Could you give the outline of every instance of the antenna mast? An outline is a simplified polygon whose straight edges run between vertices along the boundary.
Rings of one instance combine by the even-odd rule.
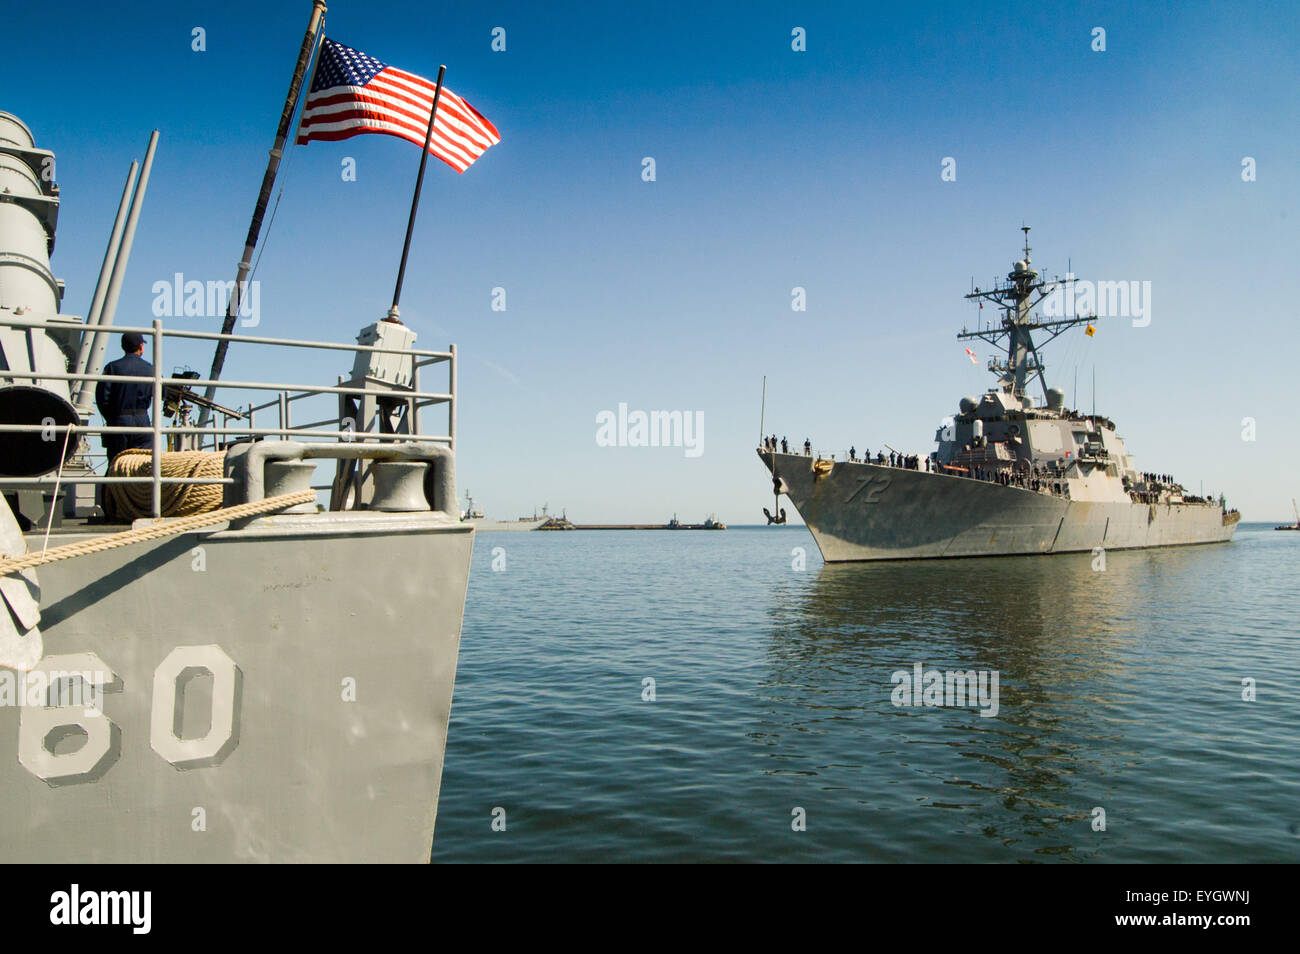
[[[979,338],[1007,351],[1005,360],[993,359],[988,369],[998,375],[1000,387],[1021,399],[1025,398],[1028,385],[1037,377],[1046,399],[1047,387],[1044,375],[1045,368],[1031,334],[1038,330],[1049,332],[1043,344],[1050,342],[1070,327],[1086,323],[1090,319],[1076,316],[1047,321],[1030,317],[1032,309],[1055,290],[1075,281],[1068,274],[1065,280],[1041,281],[1037,271],[1032,268],[1029,238],[1030,226],[1020,227],[1024,234],[1023,259],[1014,263],[1005,283],[988,290],[978,288],[964,297],[968,300],[988,301],[1002,311],[1001,326],[969,331],[965,329],[957,335],[958,339]]]

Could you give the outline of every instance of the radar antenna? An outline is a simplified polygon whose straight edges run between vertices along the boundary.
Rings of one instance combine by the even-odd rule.
[[[1005,360],[995,358],[989,362],[988,369],[998,375],[1001,388],[1023,399],[1030,383],[1037,377],[1047,400],[1047,386],[1044,376],[1045,366],[1030,333],[1039,330],[1049,332],[1042,344],[1048,343],[1068,329],[1092,321],[1094,316],[1074,316],[1048,321],[1031,316],[1032,309],[1052,294],[1059,294],[1076,280],[1071,273],[1065,279],[1041,280],[1031,264],[1029,238],[1030,226],[1023,225],[1024,241],[1024,259],[1014,263],[1006,281],[989,290],[976,289],[964,297],[968,300],[988,301],[1002,311],[1000,327],[995,324],[970,332],[964,327],[957,339],[979,338],[1007,351]]]

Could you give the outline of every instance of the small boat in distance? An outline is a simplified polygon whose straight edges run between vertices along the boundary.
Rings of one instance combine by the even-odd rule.
[[[1273,529],[1280,531],[1300,531],[1300,509],[1297,509],[1295,498],[1293,498],[1293,511],[1296,516],[1296,523],[1289,525],[1279,525]]]
[[[726,524],[716,520],[715,515],[709,515],[703,523],[697,524],[682,524],[674,513],[672,520],[666,525],[665,529],[674,530],[726,530]]]
[[[710,515],[703,523],[691,524],[680,523],[675,513],[668,524],[588,524],[574,525],[565,520],[563,526],[553,526],[545,525],[539,529],[617,530],[727,530],[726,524],[717,520],[714,515]]]
[[[549,517],[536,529],[549,531],[572,530],[579,529],[567,517],[567,511],[562,510],[562,514],[558,517],[552,516]],[[545,513],[545,506],[542,511]]]

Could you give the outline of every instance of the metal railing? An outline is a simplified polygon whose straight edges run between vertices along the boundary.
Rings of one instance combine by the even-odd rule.
[[[148,383],[152,386],[150,426],[36,423],[0,425],[0,432],[51,435],[149,435],[151,439],[151,464],[149,477],[113,476],[82,472],[67,473],[63,464],[56,472],[37,477],[0,477],[0,490],[33,489],[81,484],[152,484],[152,516],[161,517],[161,489],[164,484],[233,484],[233,478],[163,477],[160,460],[170,437],[194,437],[192,450],[221,449],[237,442],[274,438],[321,442],[376,443],[406,441],[442,443],[455,450],[456,346],[442,351],[167,329],[156,318],[149,327],[113,326],[113,334],[137,332],[152,342],[152,376],[137,376],[0,369],[0,383],[40,385],[42,381],[66,381],[74,404],[80,386],[90,387],[102,381]],[[398,354],[412,358],[411,388],[345,385],[341,375],[336,385],[306,385],[281,382],[216,380],[163,375],[164,340],[171,338],[329,351]],[[352,422],[351,428],[340,425],[339,414],[294,427],[289,416],[292,403],[327,395],[365,397],[407,404],[408,410],[405,431],[399,433],[365,430],[369,422]],[[273,400],[246,407],[247,426],[233,426],[229,409],[211,417],[207,425],[164,424],[164,388],[208,388],[275,393]],[[419,428],[419,409],[442,404],[448,405],[447,433],[425,434]],[[448,392],[419,391],[419,370],[444,362],[448,363]],[[69,331],[69,322],[24,318],[0,313],[0,327]],[[254,414],[272,407],[278,408],[278,427],[256,427]],[[96,329],[83,327],[83,334],[93,334]]]

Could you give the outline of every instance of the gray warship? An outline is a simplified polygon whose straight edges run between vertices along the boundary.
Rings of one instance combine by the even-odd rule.
[[[958,334],[959,339],[978,338],[1006,348],[1005,357],[988,363],[997,380],[980,398],[966,397],[936,433],[937,450],[925,457],[879,452],[873,460],[817,455],[807,443],[800,454],[766,436],[757,453],[771,474],[778,505],[768,515],[770,524],[785,522],[779,495],[786,494],[808,526],[826,562],[1025,555],[1218,543],[1230,540],[1241,516],[1224,502],[1192,495],[1170,475],[1140,472],[1110,418],[1066,408],[1062,389],[1047,386],[1039,348],[1065,331],[1095,319],[1083,315],[1043,321],[1032,309],[1064,281],[1043,281],[1031,263],[1026,226],[1024,251],[1005,280],[990,290],[976,289],[965,298],[994,305],[1001,315],[986,327]],[[1035,380],[1042,388],[1042,402],[1036,402],[1028,389]],[[1042,331],[1046,339],[1036,346],[1032,333]]]
[[[18,117],[0,112],[0,599],[0,858],[12,862],[426,862],[430,859],[474,530],[459,519],[455,481],[455,350],[416,350],[414,333],[391,316],[364,327],[355,344],[276,338],[113,320],[158,133],[139,167],[132,163],[87,319],[62,313],[64,284],[49,270],[60,200],[52,158]],[[91,407],[107,340],[129,330],[144,335],[153,377],[113,378],[152,384],[150,426],[97,426]],[[283,366],[313,355],[336,367],[324,384],[172,376],[161,370],[189,348],[217,345],[274,354]],[[110,467],[88,438],[106,433],[147,434],[148,448],[119,454]],[[289,98],[295,97],[309,48],[306,39]],[[272,155],[277,162],[287,131],[287,109]]]
[[[491,519],[486,517],[483,511],[475,506],[473,498],[466,492],[466,507],[461,516],[462,521],[471,524],[477,530],[485,532],[515,532],[536,530],[553,518],[548,512],[549,504],[543,505],[540,517],[536,512],[531,517],[521,516],[512,521]]]

